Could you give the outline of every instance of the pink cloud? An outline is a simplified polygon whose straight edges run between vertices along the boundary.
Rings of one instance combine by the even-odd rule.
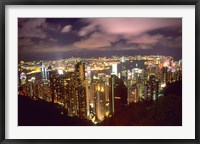
[[[145,35],[141,35],[136,37],[132,37],[128,39],[128,42],[131,43],[138,43],[149,44],[153,44],[158,43],[162,38],[163,40],[164,36],[159,34],[154,35],[144,34]]]
[[[45,24],[45,21],[47,21],[43,18],[34,18],[32,19],[28,19],[24,20],[23,23],[23,24],[19,29],[19,35],[20,39],[22,37],[29,37],[27,38],[37,37],[43,39],[47,37],[46,33],[45,32],[42,28]],[[20,23],[21,22],[22,22],[22,20],[19,19],[19,25]]]
[[[71,31],[72,26],[70,25],[66,25],[66,27],[65,25],[61,31],[61,33],[67,33]]]
[[[172,39],[167,38],[169,39],[162,39],[160,42],[161,45],[164,46],[176,48],[178,48],[182,47],[182,38],[183,37],[179,36]]]
[[[88,37],[88,38],[80,40],[80,41],[74,43],[73,46],[76,48],[83,48],[87,49],[96,48],[106,47],[111,45],[111,41],[112,42],[116,40],[116,36],[110,35],[105,35],[101,33],[97,32],[96,32],[92,34]]]
[[[90,19],[86,19],[85,21],[89,23],[89,25],[85,27],[82,28],[80,32],[79,32],[81,36],[91,32],[94,31],[97,27],[102,31],[105,33],[111,34],[124,35],[129,35],[134,36],[139,35],[148,31],[156,29],[174,26],[179,25],[181,25],[181,19],[173,18],[130,18],[95,18]]]
[[[84,36],[90,33],[91,32],[95,31],[96,28],[95,25],[91,24],[90,25],[83,27],[78,33],[79,36]]]

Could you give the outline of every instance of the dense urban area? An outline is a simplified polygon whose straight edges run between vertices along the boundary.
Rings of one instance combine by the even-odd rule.
[[[18,66],[18,73],[19,121],[19,125],[47,125],[52,119],[56,119],[53,123],[49,123],[49,125],[95,125],[99,126],[126,125],[181,125],[182,103],[181,97],[182,95],[182,60],[175,61],[172,56],[152,55],[143,56],[137,55],[135,56],[120,56],[92,58],[87,58],[73,57],[65,59],[46,61],[19,61]],[[172,105],[176,105],[171,110],[162,110],[161,107],[168,107]],[[45,114],[54,114],[54,116],[48,117],[45,118]],[[42,116],[44,122],[37,122]],[[163,123],[157,123],[155,119],[159,119],[159,121],[163,121]],[[174,121],[167,121],[171,116]],[[35,121],[32,119],[28,119],[29,115],[30,118],[34,117]],[[39,112],[41,117],[34,116],[39,114]]]

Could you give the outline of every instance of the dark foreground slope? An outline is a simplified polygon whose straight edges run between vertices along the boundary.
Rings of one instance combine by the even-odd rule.
[[[54,104],[46,102],[42,100],[33,100],[28,97],[24,96],[18,96],[18,125],[21,126],[73,126],[92,125],[92,123],[90,121],[84,120],[77,118],[73,117],[73,118],[68,116],[65,114],[61,114],[61,109],[57,108]]]
[[[110,118],[107,118],[101,123],[98,125],[105,126],[181,126],[182,124],[182,81],[179,81],[168,85],[167,89],[165,90],[164,97],[160,97],[156,102],[151,102],[149,101],[136,103],[129,106],[123,111],[117,114]]]

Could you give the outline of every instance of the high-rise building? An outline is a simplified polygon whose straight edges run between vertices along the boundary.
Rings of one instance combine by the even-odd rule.
[[[109,102],[110,106],[110,111],[111,115],[112,115],[117,112],[123,109],[127,104],[127,92],[128,90],[124,83],[122,79],[120,79],[115,75],[111,75],[110,82],[110,86],[111,86]]]
[[[43,80],[47,80],[47,70],[44,64],[45,63],[41,63],[41,72],[42,78]]]
[[[110,90],[110,86],[106,84],[105,85],[105,98],[106,106],[105,110],[106,116],[109,116],[110,112],[110,105],[109,98]]]
[[[49,82],[50,79],[50,71],[52,71],[52,67],[49,65],[47,68],[46,72],[47,76],[46,77]]]
[[[110,94],[111,92],[109,100],[110,108],[110,113],[112,116],[115,112],[115,102],[114,104],[115,100],[114,102],[115,98],[115,84],[116,86],[115,82],[116,80],[115,81],[116,77],[116,76],[117,75],[113,74],[111,76],[110,85],[111,87]]]
[[[117,75],[118,73],[117,68],[117,64],[112,64],[112,75]]]
[[[61,75],[57,72],[59,71],[50,71],[50,86],[53,92],[52,93],[52,102],[55,103],[65,103],[63,102],[64,96],[64,77],[66,76],[62,75]]]
[[[98,83],[97,85],[97,89],[95,93],[95,106],[97,119],[101,121],[104,119],[106,112],[105,113],[106,108],[105,93],[105,87],[104,83]]]
[[[90,85],[89,87],[90,84],[88,78],[86,81],[85,79],[85,83],[86,95],[86,99],[87,113],[87,117],[89,117],[90,111],[89,112],[90,98]]]
[[[76,80],[83,82],[85,79],[85,64],[82,62],[80,62],[76,64],[75,67],[75,73],[76,75],[75,74]]]
[[[68,71],[65,85],[66,93],[66,105],[68,113],[68,116],[78,116],[79,103],[78,102],[78,92],[76,87],[75,89],[75,73],[73,72],[69,72]]]
[[[154,76],[156,75],[150,75],[149,82],[150,88],[151,90],[150,91],[151,99],[153,100],[157,100],[158,99],[159,85],[159,80]]]
[[[120,63],[121,69],[120,67],[121,71],[121,78],[125,83],[126,81],[128,77],[127,73],[128,75],[126,66],[125,61],[123,61]]]
[[[92,72],[90,67],[89,66],[86,68],[86,72],[85,74],[87,81],[88,79],[88,84],[90,84],[92,79]]]
[[[132,68],[132,73],[134,82],[132,83],[136,84],[140,83],[143,78],[143,70],[138,68],[134,68],[133,70]]]
[[[91,93],[92,99],[91,97],[90,103],[92,107],[90,107],[91,109],[91,114],[95,116],[96,120],[102,121],[104,118],[106,114],[106,104],[105,87],[105,83],[103,83],[99,81],[94,81],[96,82],[91,83]]]
[[[78,110],[78,116],[81,118],[86,118],[87,116],[87,104],[90,104],[88,103],[87,103],[86,88],[87,85],[85,79],[85,63],[81,62],[80,62],[75,65],[75,89],[77,90],[76,95],[78,109],[77,112]],[[88,92],[87,93],[88,95]]]
[[[76,89],[78,93],[78,99],[77,103],[78,109],[77,108],[78,112],[78,116],[81,118],[87,118],[87,106],[86,95],[86,91],[85,87],[81,86],[78,86]]]
[[[87,118],[87,109],[86,92],[86,88],[80,84],[83,81],[79,79],[79,75],[75,72],[76,73],[73,72],[64,74],[63,72],[57,71],[50,71],[50,86],[52,90],[52,102],[54,103],[58,103],[66,108],[69,116],[77,116],[81,118]]]

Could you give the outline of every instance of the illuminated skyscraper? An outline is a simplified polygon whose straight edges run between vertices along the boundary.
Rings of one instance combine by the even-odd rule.
[[[44,63],[41,63],[41,70],[42,78],[43,80],[47,80],[47,71],[45,66]]]
[[[85,87],[81,86],[78,86],[76,89],[78,93],[78,103],[77,101],[78,105],[77,104],[78,108],[78,116],[81,118],[87,118],[87,108],[86,95],[86,91]]]
[[[110,86],[106,84],[105,87],[105,95],[106,109],[105,107],[106,116],[109,116],[110,112],[110,107],[109,98],[110,90]]]
[[[152,100],[157,100],[158,98],[159,84],[159,80],[154,76],[156,75],[151,75],[149,79],[150,88],[151,90],[150,89],[151,93],[150,91],[151,97]]]
[[[121,68],[120,66],[121,74],[121,78],[125,83],[127,79],[128,78],[126,64],[123,56],[120,64]]]
[[[81,118],[86,118],[87,116],[87,110],[86,89],[85,72],[85,64],[82,62],[80,62],[75,65],[75,83],[76,95],[78,110],[77,108],[78,114],[78,116]]]
[[[90,85],[92,77],[92,72],[90,68],[91,67],[87,67],[85,75],[86,75],[86,79],[88,79],[88,82]]]
[[[63,104],[63,100],[64,92],[63,94],[64,90],[63,92],[64,88],[64,75],[61,75],[57,72],[59,71],[51,71],[50,74],[50,86],[53,92],[52,95],[52,102],[55,103],[59,102],[60,103],[62,102]]]
[[[73,72],[69,73],[68,71],[67,75],[66,84],[65,82],[66,96],[66,105],[68,112],[68,116],[78,116],[78,114],[77,110],[79,109],[78,96],[78,92],[76,88],[75,87],[75,73]]]
[[[117,64],[112,64],[112,75],[117,75],[118,73],[117,68]]]
[[[46,71],[47,71],[46,74],[47,72],[47,76],[46,77],[49,82],[50,78],[50,71],[52,71],[52,67],[49,65]]]
[[[100,81],[96,81],[91,84],[91,94],[92,98],[90,102],[92,103],[90,104],[92,104],[90,108],[91,114],[95,116],[96,120],[102,121],[104,118],[106,114],[106,104],[105,87],[105,83],[99,82]]]
[[[102,121],[104,119],[105,115],[105,109],[106,105],[105,96],[105,87],[104,83],[99,83],[98,82],[97,87],[95,94],[95,103],[96,115],[98,119],[98,120]]]
[[[114,102],[115,96],[115,82],[116,76],[117,75],[113,74],[111,76],[111,82],[110,87],[111,85],[111,92],[110,90],[111,94],[109,99],[110,109],[110,113],[113,115],[115,111],[115,102],[114,104],[115,100]]]
[[[95,115],[96,115],[95,104],[95,93],[97,89],[96,85],[97,87],[97,83],[93,82],[92,81],[90,88],[90,101],[89,99],[90,103],[90,114]]]
[[[76,79],[79,81],[83,82],[85,79],[85,64],[82,62],[80,62],[76,64],[75,67]]]
[[[85,84],[86,94],[86,99],[87,113],[87,118],[89,116],[90,112],[89,111],[90,97],[90,93],[89,80],[85,80]]]

